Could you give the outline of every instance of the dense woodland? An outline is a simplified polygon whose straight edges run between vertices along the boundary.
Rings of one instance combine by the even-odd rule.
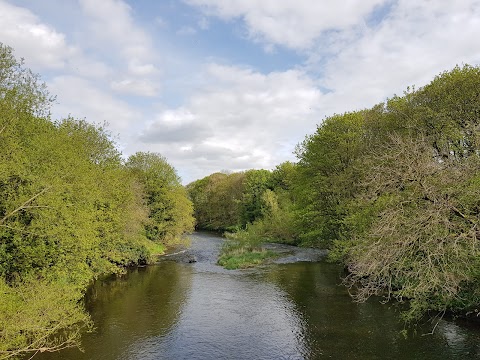
[[[173,167],[158,153],[137,153],[124,161],[106,127],[71,118],[54,121],[48,112],[53,99],[40,79],[15,58],[12,49],[0,44],[0,358],[10,358],[77,345],[80,333],[92,325],[82,303],[86,288],[97,277],[121,272],[130,265],[147,263],[167,245],[177,242],[183,234],[193,229],[195,216],[197,228],[235,233],[237,238],[253,244],[269,241],[330,249],[330,259],[344,265],[347,271],[344,281],[357,301],[364,301],[374,294],[408,302],[408,310],[403,313],[406,320],[415,321],[428,313],[478,314],[480,301],[480,249],[478,244],[480,215],[480,68],[466,65],[441,74],[423,88],[410,88],[401,96],[395,96],[369,109],[334,115],[323,120],[315,132],[296,147],[297,163],[284,162],[272,170],[250,170],[238,173],[216,173],[183,187]]]
[[[128,266],[148,262],[167,245],[178,241],[184,233],[193,230],[192,204],[174,169],[162,156],[152,153],[137,153],[124,161],[105,127],[70,118],[52,121],[48,112],[53,99],[40,79],[15,59],[12,49],[0,44],[0,358],[9,358],[78,345],[80,332],[92,326],[89,316],[84,309],[82,299],[86,289],[93,279],[113,273],[120,273]]]
[[[466,65],[438,75],[430,84],[419,89],[408,88],[402,96],[395,96],[369,109],[334,115],[325,119],[314,134],[306,137],[296,148],[297,162],[280,164],[274,171],[256,170],[230,174],[216,173],[189,184],[187,188],[194,204],[197,227],[214,230],[237,230],[235,238],[251,244],[267,241],[283,242],[330,249],[330,259],[344,264],[348,274],[344,281],[357,301],[364,301],[374,294],[403,301],[408,300],[408,310],[403,313],[405,320],[414,322],[427,313],[436,314],[450,313],[478,315],[480,300],[480,255],[479,251],[480,221],[480,68]]]

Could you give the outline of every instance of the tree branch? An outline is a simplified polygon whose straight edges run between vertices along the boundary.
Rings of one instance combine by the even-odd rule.
[[[52,187],[48,187],[36,194],[25,202],[22,205],[3,217],[0,221],[0,224],[4,223],[6,219],[7,219],[19,211],[25,208],[27,208],[27,205],[37,198],[37,197],[41,195],[49,189]]]
[[[470,219],[454,206],[452,205],[450,205],[450,207],[453,211],[454,213],[470,223],[474,225],[476,225],[476,222]]]

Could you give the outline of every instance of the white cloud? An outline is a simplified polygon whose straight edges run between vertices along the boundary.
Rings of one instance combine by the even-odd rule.
[[[378,5],[382,4],[386,0],[365,0],[361,1],[355,0],[333,1],[290,0],[274,1],[240,0],[184,0],[190,4],[200,7],[206,14],[217,16],[223,19],[242,18],[246,25],[249,36],[258,41],[282,45],[296,49],[305,49],[311,47],[316,39],[325,31],[348,28],[363,23],[366,16]]]
[[[94,0],[80,0],[80,4],[84,12],[90,18],[91,38],[101,46],[116,47],[127,61],[135,61],[141,64],[148,62],[154,57],[154,52],[151,40],[147,33],[135,24],[132,15],[132,9],[126,2],[119,0],[104,0],[100,1]]]
[[[109,66],[103,62],[78,54],[78,56],[75,56],[69,59],[69,65],[66,71],[73,75],[88,78],[94,79],[97,81],[108,78],[113,76],[113,69]]]
[[[446,1],[435,2],[403,0],[398,2],[380,25],[374,28],[366,28],[352,41],[337,49],[336,56],[329,58],[326,63],[318,64],[315,59],[323,49],[318,49],[313,52],[310,69],[314,71],[321,67],[323,75],[319,82],[322,86],[332,91],[323,98],[327,101],[324,106],[334,111],[343,111],[369,107],[396,93],[401,94],[406,87],[414,84],[421,86],[432,80],[434,76],[442,71],[451,69],[457,64],[467,63],[476,64],[480,63],[480,49],[476,46],[480,32],[480,1],[465,0],[452,2]]]
[[[54,118],[63,118],[71,114],[73,117],[84,117],[90,122],[101,123],[105,121],[109,124],[109,128],[115,133],[119,132],[123,135],[122,139],[126,140],[130,127],[143,116],[127,103],[117,99],[91,82],[85,79],[73,76],[58,76],[48,83],[49,87],[53,94],[57,94],[57,100],[58,104],[53,108],[54,114]]]
[[[82,12],[63,33],[55,22],[61,15],[42,17],[41,7],[36,6],[37,12],[0,0],[0,40],[14,48],[17,56],[25,56],[27,65],[35,71],[43,72],[53,94],[58,94],[58,104],[53,109],[55,117],[71,113],[93,122],[108,121],[114,133],[119,133],[128,154],[139,150],[158,151],[165,155],[188,181],[222,169],[268,168],[293,157],[293,146],[314,130],[324,117],[335,113],[369,107],[413,84],[424,85],[440,72],[462,63],[480,64],[480,49],[477,45],[480,32],[480,0],[433,1],[421,0],[377,0],[333,2],[302,0],[263,1],[249,0],[184,0],[202,11],[188,18],[190,23],[162,14],[150,14],[152,33],[148,33],[149,25],[141,23],[147,9],[138,2],[117,0],[79,0]],[[217,26],[208,16],[216,16],[226,21],[226,26],[233,25],[232,33],[238,35],[237,20],[244,24],[247,36],[272,55],[244,57],[252,63],[240,68],[224,49],[216,52],[210,36]],[[292,70],[263,73],[251,69],[268,67],[267,62],[277,55],[280,46],[291,49],[304,58]],[[175,24],[187,34],[194,32],[208,46],[201,50],[182,47],[184,39],[175,36]],[[213,64],[201,68],[206,59],[219,59],[232,66]],[[160,89],[164,90],[163,98],[158,96]],[[169,107],[161,101],[176,104]],[[162,36],[154,39],[153,32]],[[49,7],[55,9],[54,0]]]
[[[147,130],[141,135],[140,140],[145,143],[149,143],[176,144],[180,143],[189,144],[192,142],[198,141],[208,135],[210,131],[208,123],[204,123],[197,121],[197,117],[190,110],[183,108],[177,108],[179,109],[166,110],[156,116],[156,119],[147,126]],[[192,149],[192,145],[187,145],[182,148]]]
[[[137,96],[152,97],[156,96],[158,92],[157,86],[153,83],[147,80],[124,79],[120,81],[113,81],[111,84],[112,91],[113,90],[120,93],[133,95]]]
[[[135,60],[133,60],[128,62],[128,69],[130,73],[130,74],[138,76],[149,76],[156,75],[160,72],[159,71],[155,65],[150,63],[140,63]]]
[[[101,53],[115,65],[116,72],[110,76],[110,88],[114,91],[122,94],[149,97],[158,95],[161,71],[157,67],[158,56],[150,35],[139,25],[135,21],[132,8],[123,0],[80,0],[81,7],[87,17],[88,39],[83,40],[96,48],[96,52]],[[162,26],[166,24],[158,16],[157,24]]]
[[[270,168],[292,156],[291,152],[295,143],[302,139],[306,132],[312,131],[315,126],[315,115],[321,95],[311,80],[300,71],[273,72],[265,75],[246,68],[210,64],[205,70],[209,81],[188,100],[185,105],[177,109],[168,109],[158,114],[157,118],[143,130],[140,140],[165,155],[177,166],[189,172],[186,181],[223,169],[240,170],[248,168]]]
[[[80,46],[68,42],[66,35],[43,21],[28,9],[15,6],[0,0],[0,40],[5,44],[13,47],[17,58],[21,57],[25,58],[27,65],[35,71],[51,70],[96,79],[109,77],[112,73],[112,69],[103,62],[85,55]]]
[[[17,56],[27,59],[29,66],[40,69],[56,69],[65,68],[68,58],[76,54],[77,50],[73,47],[67,45],[65,35],[57,31],[53,27],[41,22],[39,18],[29,10],[15,6],[0,0],[0,40],[5,44],[14,47]]]
[[[271,44],[281,44],[295,48],[310,47],[303,52],[308,55],[308,61],[300,68],[317,79],[315,83],[299,70],[265,75],[246,69],[213,65],[209,70],[211,84],[189,99],[188,110],[197,115],[198,122],[209,122],[215,130],[200,143],[183,143],[182,156],[212,172],[222,168],[236,170],[235,166],[243,164],[240,160],[247,159],[251,167],[269,167],[290,157],[294,145],[305,135],[314,131],[313,123],[320,123],[325,116],[370,107],[395,93],[400,94],[410,84],[424,85],[440,72],[462,63],[480,64],[480,49],[476,46],[480,32],[480,0],[440,1],[436,2],[405,0],[392,3],[388,11],[368,24],[362,20],[378,2],[362,3],[364,11],[359,11],[356,17],[346,12],[346,18],[330,15],[336,19],[325,20],[320,16],[317,25],[310,26],[310,17],[302,1],[296,2],[298,8],[291,7],[292,17],[304,23],[303,27],[289,24],[288,16],[275,16],[272,24],[281,25],[296,35],[290,38],[279,30],[277,39],[273,28],[267,31],[259,15],[254,23],[254,14],[275,14],[291,6],[290,2],[271,2],[192,0],[188,2],[204,7],[204,12],[225,18],[242,17],[251,34],[261,36],[265,46],[271,48]],[[337,31],[321,34],[332,27],[338,27]],[[315,13],[317,6],[310,3],[310,12]],[[321,36],[321,42],[314,41]],[[311,108],[310,112],[300,111]]]

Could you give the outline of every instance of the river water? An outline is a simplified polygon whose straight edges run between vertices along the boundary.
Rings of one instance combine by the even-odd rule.
[[[83,352],[72,348],[55,354],[42,354],[35,359],[43,360],[84,360],[232,359],[480,359],[480,325],[440,320],[433,335],[427,334],[434,326],[429,322],[405,339],[401,334],[402,327],[396,306],[381,304],[379,299],[373,299],[363,304],[354,303],[341,285],[342,270],[336,265],[325,262],[320,251],[298,249],[275,264],[251,270],[226,270],[214,264],[223,239],[209,234],[197,233],[191,236],[192,247],[183,255],[166,257],[157,265],[132,270],[126,275],[96,282],[87,297],[87,307],[95,323],[96,330],[83,336]],[[194,256],[196,263],[188,263]]]

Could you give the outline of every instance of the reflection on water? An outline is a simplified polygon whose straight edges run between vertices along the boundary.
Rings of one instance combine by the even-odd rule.
[[[236,358],[253,359],[270,359],[285,356],[301,358],[302,345],[295,335],[304,332],[292,305],[276,287],[224,274],[205,274],[201,276],[194,276],[189,299],[175,327],[166,336],[158,336],[139,343],[135,349],[127,354],[123,359],[156,359],[160,358],[171,359],[232,359]]]
[[[89,292],[87,299],[87,307],[95,324],[95,331],[84,335],[82,339],[83,353],[76,349],[68,349],[57,353],[43,354],[37,359],[73,359],[77,360],[104,359],[121,359],[127,351],[139,341],[155,336],[161,336],[167,333],[175,324],[187,298],[192,274],[189,269],[170,262],[166,262],[159,265],[131,270],[127,275],[96,282]]]
[[[38,359],[96,359],[100,360],[161,359],[426,359],[474,359],[480,356],[480,331],[476,328],[470,328],[443,321],[439,324],[434,335],[420,336],[431,329],[431,325],[419,329],[420,335],[405,339],[399,334],[403,327],[395,310],[375,300],[362,304],[354,304],[344,288],[339,286],[341,271],[338,266],[322,262],[273,265],[256,270],[244,271],[227,271],[214,264],[222,239],[204,234],[197,234],[192,237],[192,250],[198,262],[194,264],[166,261],[158,265],[131,271],[127,276],[108,281],[97,282],[89,295],[88,307],[98,329],[92,334],[86,334],[83,339],[84,353],[74,350],[39,356]]]
[[[344,287],[340,286],[342,270],[334,264],[321,263],[296,263],[272,268],[263,274],[263,279],[277,285],[286,292],[301,314],[306,328],[305,339],[309,359],[331,358],[336,359],[448,359],[480,359],[480,330],[478,326],[471,328],[461,327],[452,322],[440,321],[433,335],[429,334],[434,326],[429,322],[418,327],[416,335],[412,334],[406,339],[400,334],[405,325],[400,321],[397,306],[380,303],[382,299],[371,299],[367,303],[359,304],[353,302]]]

